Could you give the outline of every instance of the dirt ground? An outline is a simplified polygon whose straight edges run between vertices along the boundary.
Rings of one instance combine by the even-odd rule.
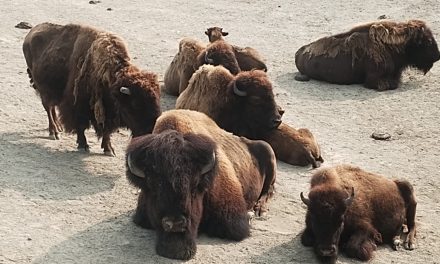
[[[314,81],[304,83],[294,82],[294,53],[301,46],[323,36],[349,29],[352,25],[373,20],[382,15],[399,20],[416,18],[426,20],[440,41],[439,0],[342,1],[324,0],[290,1],[275,0],[271,1],[220,1],[216,0],[194,1],[181,0],[117,1],[104,0],[96,5],[89,4],[87,0],[69,1],[54,0],[40,1],[14,0],[1,3],[0,46],[1,62],[0,85],[0,263],[167,263],[176,262],[157,256],[154,249],[155,233],[133,225],[131,218],[137,198],[137,190],[128,184],[124,172],[124,152],[130,133],[122,130],[112,136],[117,158],[104,156],[92,129],[87,134],[91,147],[91,154],[78,153],[76,149],[75,136],[63,134],[60,142],[48,139],[46,114],[39,99],[30,86],[21,47],[28,30],[13,27],[22,20],[34,25],[47,21],[63,24],[71,22],[88,24],[114,32],[124,38],[135,63],[143,68],[158,73],[161,79],[178,48],[178,40],[186,35],[207,41],[204,31],[211,26],[221,26],[231,34],[227,38],[232,44],[255,47],[266,59],[278,103],[286,109],[283,121],[296,127],[307,127],[314,133],[321,145],[326,166],[349,163],[383,175],[407,179],[414,184],[418,202],[417,218],[418,230],[417,250],[393,252],[387,245],[379,247],[371,263],[440,263],[440,233],[438,227],[440,220],[440,168],[439,91],[440,64],[436,64],[426,76],[414,71],[406,71],[400,88],[394,91],[376,92],[357,85],[340,86]],[[304,226],[305,208],[298,194],[307,190],[312,169],[296,167],[279,162],[275,197],[271,202],[268,217],[253,221],[251,237],[239,243],[202,236],[197,240],[198,250],[195,258],[187,263],[316,263],[313,252],[300,244],[299,235]],[[391,133],[391,141],[376,141],[369,137],[375,130]],[[173,108],[175,97],[162,95],[163,110]],[[354,263],[341,255],[340,263]]]

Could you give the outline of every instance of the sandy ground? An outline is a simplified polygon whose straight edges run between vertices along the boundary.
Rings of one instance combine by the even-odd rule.
[[[228,1],[206,0],[197,4],[185,0],[115,1],[105,0],[94,6],[85,1],[32,1],[17,0],[1,2],[0,47],[1,61],[0,84],[0,263],[166,263],[173,262],[154,254],[155,232],[136,227],[130,220],[137,200],[137,190],[128,184],[124,174],[124,150],[129,138],[129,131],[122,131],[112,136],[117,158],[105,157],[92,130],[88,132],[91,154],[77,153],[74,135],[62,135],[62,141],[48,140],[46,115],[39,99],[29,85],[21,45],[28,30],[13,28],[19,21],[27,21],[34,25],[47,21],[64,24],[71,22],[85,23],[117,33],[125,39],[135,63],[162,76],[177,50],[179,38],[187,36],[208,40],[203,33],[207,27],[218,25],[229,31],[228,41],[237,45],[255,47],[266,59],[278,102],[286,109],[284,121],[296,127],[308,127],[321,143],[326,166],[342,163],[350,163],[379,174],[407,179],[414,184],[418,200],[417,222],[419,230],[417,250],[396,252],[385,246],[379,247],[371,263],[440,263],[440,231],[440,196],[439,91],[440,63],[425,76],[412,71],[405,72],[401,86],[398,90],[378,93],[357,85],[339,86],[314,81],[303,83],[294,82],[294,53],[300,46],[323,36],[349,29],[352,25],[373,20],[381,15],[400,20],[415,18],[427,20],[434,32],[440,33],[440,1],[436,0],[343,1],[321,0],[295,1]],[[298,196],[301,191],[307,191],[312,169],[292,166],[278,162],[277,194],[270,204],[268,217],[253,221],[251,237],[239,243],[201,236],[198,240],[198,254],[188,263],[312,263],[316,261],[311,250],[300,245],[299,235],[304,225],[305,208]],[[375,141],[369,137],[377,129],[392,134],[392,141]],[[175,97],[163,95],[162,104],[164,110],[174,107]],[[340,257],[340,263],[353,263],[348,258]]]

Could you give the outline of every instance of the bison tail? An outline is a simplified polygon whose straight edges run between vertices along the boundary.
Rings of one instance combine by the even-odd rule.
[[[408,229],[409,233],[415,233],[415,218],[417,202],[416,203],[413,187],[409,182],[405,181],[395,180],[395,182],[399,190],[401,195],[405,202],[406,214],[406,222]]]

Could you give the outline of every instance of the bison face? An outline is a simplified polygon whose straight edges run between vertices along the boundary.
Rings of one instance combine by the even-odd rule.
[[[313,190],[309,193],[309,199],[305,198],[301,192],[301,200],[306,204],[308,209],[306,217],[306,227],[311,230],[314,238],[314,247],[317,254],[322,260],[336,260],[338,252],[338,246],[341,234],[343,230],[345,214],[352,202],[354,197],[354,190],[352,190],[352,194],[347,197],[347,193],[341,190],[333,188],[328,188],[326,189],[317,187],[319,189]]]
[[[127,150],[126,162],[127,166],[127,177],[132,183],[140,188],[144,201],[139,201],[138,212],[145,212],[145,217],[158,232],[158,236],[156,248],[158,254],[166,257],[178,259],[189,259],[195,254],[196,250],[195,240],[200,222],[202,217],[204,196],[209,189],[213,182],[216,171],[215,143],[205,136],[190,134],[183,135],[173,129],[157,134],[147,135],[133,139]]]
[[[427,32],[425,36],[421,39],[417,41],[414,41],[408,44],[406,51],[408,55],[408,60],[410,65],[422,71],[426,74],[432,67],[434,63],[440,59],[440,54],[437,43],[431,33]]]
[[[237,115],[240,115],[243,128],[243,135],[252,139],[260,139],[269,131],[278,127],[281,123],[281,116],[284,112],[275,102],[271,84],[265,73],[259,70],[253,70],[239,73],[231,84],[229,88],[237,99]]]
[[[210,64],[216,66],[221,65],[230,71],[234,76],[240,72],[240,68],[237,60],[232,46],[224,41],[216,41],[210,44],[199,56],[199,65],[206,64]]]
[[[153,132],[152,131],[156,120],[161,113],[159,100],[160,94],[159,86],[157,78],[154,74],[145,72],[131,72],[127,71],[119,74],[118,78],[112,89],[114,97],[116,98],[119,106],[119,111],[121,122],[131,130],[134,137]]]

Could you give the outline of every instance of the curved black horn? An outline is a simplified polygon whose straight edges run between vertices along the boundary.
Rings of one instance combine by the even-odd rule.
[[[352,191],[350,196],[347,198],[346,198],[345,202],[346,206],[350,206],[352,204],[354,197],[355,193],[354,192],[354,187],[352,187]]]
[[[208,53],[206,51],[204,58],[205,58],[205,62],[209,64],[213,64],[214,62],[214,60],[208,57]]]
[[[129,153],[127,157],[127,161],[128,167],[131,172],[132,173],[137,176],[141,178],[145,178],[145,176],[144,172],[134,165],[131,158],[131,154]]]
[[[211,161],[210,159],[209,163],[204,166],[201,170],[201,174],[204,174],[212,170],[215,165],[216,161],[216,157],[215,150],[212,154]]]
[[[234,80],[233,89],[234,93],[239,96],[246,96],[247,94],[247,92],[245,91],[243,91],[237,88],[239,87],[236,86],[236,82]]]
[[[305,205],[309,206],[310,202],[310,200],[309,199],[304,197],[303,194],[303,192],[301,192],[300,195],[302,201]]]

